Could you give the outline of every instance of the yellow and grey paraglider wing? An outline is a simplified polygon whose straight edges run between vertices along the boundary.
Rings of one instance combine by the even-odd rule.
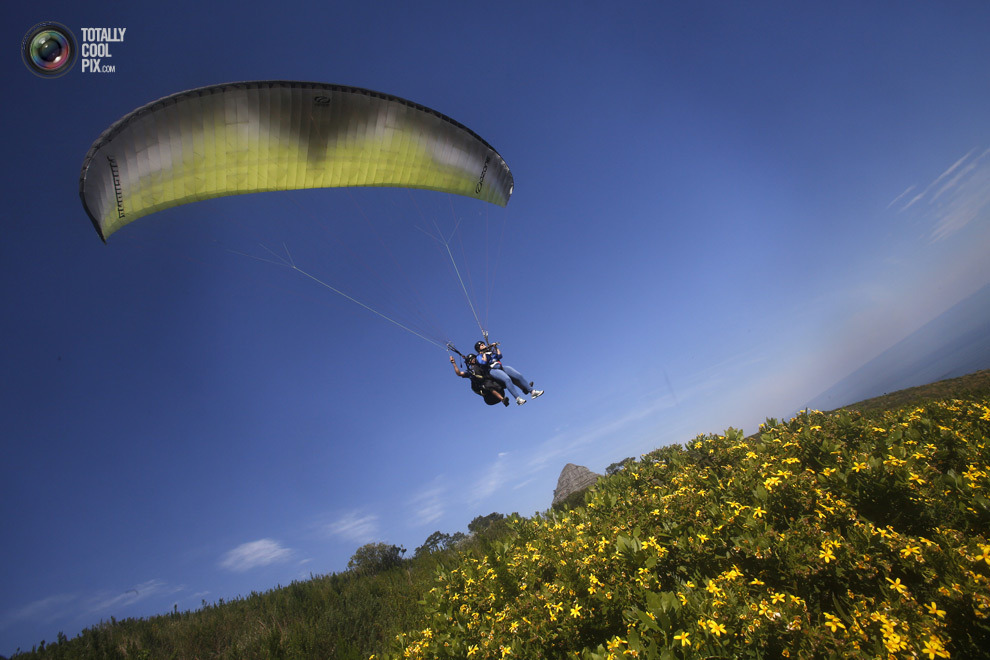
[[[255,192],[343,186],[385,186],[422,188],[463,195],[504,206],[513,192],[513,178],[504,160],[488,143],[463,125],[435,111],[397,97],[357,88],[304,82],[270,81],[223,84],[182,92],[141,107],[116,122],[96,140],[85,157],[80,179],[80,197],[102,240],[133,220],[166,208],[210,198]]]

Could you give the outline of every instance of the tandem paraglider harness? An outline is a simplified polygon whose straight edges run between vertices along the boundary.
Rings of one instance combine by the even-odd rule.
[[[489,373],[489,368],[480,364],[475,360],[468,359],[476,356],[472,354],[466,356],[458,351],[452,344],[448,343],[447,348],[461,357],[464,363],[464,370],[471,375],[470,380],[471,389],[482,397],[487,405],[497,405],[506,401],[504,387],[501,383],[491,377]],[[495,393],[502,395],[501,400]]]

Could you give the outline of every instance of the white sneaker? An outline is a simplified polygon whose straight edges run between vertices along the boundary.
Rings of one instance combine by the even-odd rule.
[[[524,398],[520,397],[517,397],[516,400],[517,405],[522,405],[526,403],[527,402]]]
[[[542,390],[531,390],[530,395],[532,399],[538,398],[540,396],[545,392]]]

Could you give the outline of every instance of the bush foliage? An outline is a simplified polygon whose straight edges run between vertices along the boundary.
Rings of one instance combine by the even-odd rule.
[[[809,413],[786,422],[769,421],[751,438],[733,429],[653,452],[597,484],[579,509],[511,520],[511,534],[488,553],[440,571],[425,600],[426,617],[420,628],[400,635],[388,658],[694,658],[831,657],[908,658],[981,657],[990,646],[990,542],[986,536],[990,525],[990,407],[983,401],[950,400],[868,416],[857,412]]]

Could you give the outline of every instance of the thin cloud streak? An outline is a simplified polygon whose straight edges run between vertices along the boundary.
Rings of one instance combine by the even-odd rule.
[[[940,184],[939,183],[954,172],[976,149],[969,152],[957,161],[934,180],[921,192],[914,197],[903,207],[898,212],[904,212],[926,197],[931,190]],[[888,205],[888,209],[917,186],[912,185]],[[932,201],[940,195],[948,186],[942,188],[935,196]]]
[[[899,201],[913,191],[916,187],[916,185],[911,185],[904,191],[889,203],[886,208],[888,210],[892,207]]]
[[[235,572],[244,572],[256,568],[287,560],[292,554],[291,550],[282,546],[278,542],[271,539],[261,539],[256,541],[245,543],[227,552],[219,563],[220,567]]]
[[[350,541],[361,543],[373,541],[378,532],[378,516],[373,514],[362,515],[359,511],[352,511],[343,515],[335,521],[322,526],[324,531],[333,536],[341,537]]]
[[[415,496],[409,504],[414,508],[413,524],[415,526],[428,524],[442,517],[445,512],[443,496],[445,488],[439,484],[439,477],[436,478],[428,488]]]
[[[20,621],[41,621],[50,622],[65,616],[69,606],[77,600],[78,596],[74,594],[58,594],[34,601],[20,608],[9,611],[0,619],[0,628],[7,628]]]
[[[957,161],[931,183],[922,194],[923,197],[944,179],[950,175],[965,161],[970,157],[975,149],[969,152]]]
[[[473,494],[474,501],[479,501],[491,495],[509,480],[509,472],[506,467],[508,452],[500,452],[494,462],[488,469],[485,474],[478,482]]]
[[[156,596],[167,596],[182,592],[188,588],[184,585],[170,585],[162,579],[154,579],[134,586],[121,594],[113,595],[104,594],[95,596],[89,600],[88,608],[90,612],[94,613],[108,609],[125,607]]]
[[[902,213],[912,207],[921,200],[926,199],[934,214],[932,230],[929,239],[932,243],[941,241],[953,235],[980,217],[985,208],[990,205],[990,170],[984,161],[990,150],[985,150],[974,158],[975,148],[959,159],[937,177],[921,192],[915,196],[897,212]],[[911,186],[889,204],[888,210],[913,190],[915,186]]]
[[[125,608],[139,602],[155,597],[167,596],[188,590],[185,585],[170,585],[162,579],[152,579],[134,586],[121,593],[105,590],[98,591],[89,596],[69,593],[58,594],[34,601],[20,608],[8,611],[0,619],[0,629],[5,629],[26,622],[38,622],[49,623],[68,620],[83,614],[87,617],[109,610],[121,611]]]
[[[986,215],[986,210],[990,205],[990,168],[984,160],[990,150],[986,150],[959,172],[957,176],[945,184],[934,197],[932,201],[950,189],[953,193],[939,206],[931,236],[933,242],[941,241],[960,231],[974,221]]]

